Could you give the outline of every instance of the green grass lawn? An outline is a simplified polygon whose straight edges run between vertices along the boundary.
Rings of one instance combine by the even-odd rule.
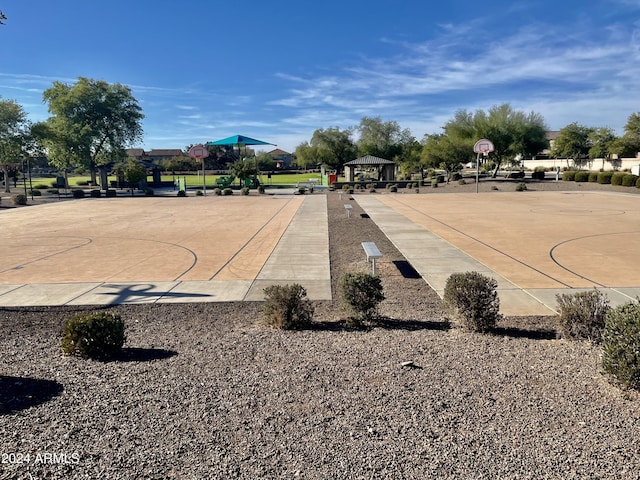
[[[260,182],[266,186],[271,185],[295,185],[300,182],[305,182],[312,178],[318,179],[318,184],[322,183],[320,173],[299,173],[297,174],[273,174],[270,180],[266,174],[261,174],[259,177]],[[161,175],[161,181],[174,181],[178,176],[185,177],[187,186],[195,188],[202,186],[202,176],[195,174],[189,175]],[[49,188],[55,188],[51,185],[55,182],[55,178],[47,177],[34,178],[30,181],[35,189],[39,185],[45,185]],[[71,188],[81,186],[90,180],[90,176],[69,176],[69,183]],[[206,180],[207,188],[216,188],[215,180],[222,175],[207,175]],[[117,180],[115,176],[108,176],[108,182]],[[147,179],[151,182],[151,176]],[[21,180],[18,185],[22,185]]]

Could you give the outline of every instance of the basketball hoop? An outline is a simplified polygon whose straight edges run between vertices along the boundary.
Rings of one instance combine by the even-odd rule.
[[[487,139],[481,139],[476,142],[474,146],[474,152],[477,153],[476,164],[476,193],[478,193],[479,177],[479,157],[481,153],[486,158],[490,152],[494,151],[494,146],[492,142]]]

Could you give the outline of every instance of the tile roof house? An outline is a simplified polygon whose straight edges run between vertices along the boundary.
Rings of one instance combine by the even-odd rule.
[[[293,155],[290,153],[278,148],[273,150],[266,153],[271,156],[274,160],[276,164],[276,168],[281,169],[285,169],[290,167],[293,161]]]

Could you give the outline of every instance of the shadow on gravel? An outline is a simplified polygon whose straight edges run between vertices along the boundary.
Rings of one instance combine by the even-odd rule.
[[[397,260],[392,262],[404,278],[417,279],[421,278],[420,274],[419,274],[409,262],[405,260]]]
[[[304,330],[319,331],[331,331],[335,332],[352,331],[369,331],[378,328],[389,330],[404,330],[408,331],[431,330],[445,331],[451,328],[450,323],[446,322],[423,321],[413,320],[398,320],[387,318],[380,318],[373,322],[367,323],[360,327],[356,327],[349,324],[345,321],[314,321]]]
[[[143,362],[168,359],[178,354],[176,351],[163,349],[149,348],[136,348],[130,347],[128,348],[123,348],[121,352],[105,359],[104,361],[108,362],[112,361],[119,362]]]
[[[3,415],[22,410],[44,403],[61,394],[63,390],[63,385],[55,381],[22,377],[0,376],[0,415]]]
[[[556,331],[552,330],[531,330],[512,327],[510,328],[504,328],[496,327],[493,332],[495,335],[512,337],[513,338],[525,338],[533,340],[554,340],[558,338]]]

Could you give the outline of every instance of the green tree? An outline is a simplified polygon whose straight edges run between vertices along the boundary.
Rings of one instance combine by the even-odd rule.
[[[30,125],[27,119],[27,115],[21,105],[12,100],[3,100],[0,96],[0,164],[5,184],[5,192],[10,193],[10,185],[9,178],[16,175],[23,159],[26,154],[30,140]]]
[[[624,132],[623,136],[615,140],[610,147],[612,153],[616,154],[620,158],[631,157],[635,157],[640,150],[640,112],[638,113],[634,113],[629,116],[627,123],[624,128]]]
[[[297,159],[297,163],[299,167],[307,168],[310,166],[314,166],[321,163],[320,156],[318,151],[319,147],[310,145],[309,142],[305,141],[298,145],[295,150],[295,154]]]
[[[589,156],[589,151],[592,146],[591,136],[594,129],[580,125],[574,122],[560,130],[552,148],[551,155],[557,158],[565,158],[573,160],[574,165],[581,167]]]
[[[146,168],[139,162],[133,158],[129,158],[123,169],[124,180],[132,186],[131,190],[131,194],[133,197],[134,190],[133,185],[137,185],[139,187],[140,182],[146,179],[147,175]]]
[[[229,170],[231,174],[238,178],[241,184],[245,179],[249,179],[256,176],[258,172],[256,161],[254,156],[254,158],[246,158],[239,160],[237,160],[231,164],[229,164]]]
[[[144,116],[129,87],[80,77],[74,85],[56,82],[42,94],[52,116],[45,122],[45,126],[40,130],[46,147],[48,148],[52,164],[65,171],[72,166],[82,166],[89,169],[92,182],[97,181],[95,168],[100,158],[107,158],[142,138],[143,132],[141,122]]]
[[[494,178],[504,162],[515,163],[520,159],[534,156],[549,145],[545,135],[548,129],[542,116],[534,112],[527,113],[514,110],[508,103],[491,107],[488,112],[477,110],[474,114],[463,110],[456,113],[453,119],[448,122],[444,127],[445,134],[455,142],[471,143],[471,153],[473,144],[481,138],[489,139],[494,145],[494,151],[489,154],[489,158],[495,162]]]
[[[423,165],[427,168],[441,169],[445,170],[447,184],[449,181],[452,173],[460,170],[464,164],[473,159],[473,144],[470,139],[456,138],[452,135],[440,134],[433,134],[425,136],[423,140],[424,144],[422,152]]]
[[[411,142],[415,140],[408,129],[402,130],[397,121],[391,121],[383,122],[380,117],[363,117],[356,129],[359,133],[359,138],[357,142],[358,150],[358,155],[363,156],[370,155],[392,160],[400,156],[403,150],[403,145]]]
[[[187,171],[197,171],[201,165],[201,161],[192,158],[184,155],[175,156],[168,160],[163,161],[163,167],[167,170],[173,173]]]
[[[330,168],[335,169],[339,174],[342,170],[345,163],[356,158],[357,152],[357,148],[352,139],[352,129],[341,130],[337,127],[331,127],[327,129],[319,129],[314,132],[309,146],[316,148],[317,160]]]
[[[601,158],[603,161],[603,167],[605,161],[611,162],[615,169],[620,166],[620,160],[613,160],[611,154],[611,147],[617,138],[614,132],[611,128],[601,127],[592,129],[589,136],[590,147],[588,153],[589,158],[592,159]]]

